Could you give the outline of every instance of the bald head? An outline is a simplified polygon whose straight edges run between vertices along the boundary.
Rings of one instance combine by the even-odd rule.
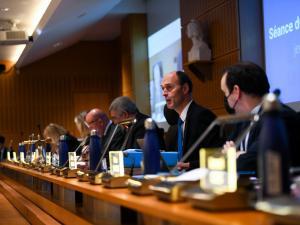
[[[90,130],[94,130],[93,129],[97,130],[100,136],[103,136],[107,125],[108,125],[109,121],[109,120],[108,116],[100,109],[97,108],[93,109],[86,115],[85,120]]]

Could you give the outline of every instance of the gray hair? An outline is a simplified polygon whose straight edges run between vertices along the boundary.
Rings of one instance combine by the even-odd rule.
[[[109,108],[109,111],[115,111],[120,114],[124,112],[127,112],[129,114],[136,114],[138,110],[135,104],[129,97],[125,96],[121,96],[116,98],[115,98],[111,104]]]

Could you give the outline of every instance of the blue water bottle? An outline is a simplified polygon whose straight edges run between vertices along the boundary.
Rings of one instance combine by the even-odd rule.
[[[62,135],[60,136],[59,145],[59,167],[68,166],[68,165],[69,164],[65,165],[68,159],[68,152],[69,148],[67,140],[67,136],[66,135]]]
[[[144,138],[144,146],[143,150],[144,156],[143,160],[144,166],[144,174],[156,174],[159,172],[160,168],[160,145],[155,123],[151,118],[149,118],[145,120],[145,126],[146,132]]]
[[[20,153],[23,152],[24,154],[24,160],[26,157],[26,153],[25,146],[23,142],[20,142],[18,146],[18,154],[20,159]]]
[[[289,163],[289,153],[287,132],[283,121],[280,116],[280,112],[281,106],[275,94],[271,93],[265,96],[263,102],[262,128],[259,139],[259,158],[258,162],[259,164],[259,176],[262,182],[261,193],[262,198],[278,196],[284,194],[289,194],[290,190]]]
[[[96,130],[92,130],[90,136],[89,153],[89,169],[92,171],[94,171],[96,168],[100,158],[101,152],[101,140]],[[101,169],[101,165],[98,169],[97,167],[97,171],[98,173]]]

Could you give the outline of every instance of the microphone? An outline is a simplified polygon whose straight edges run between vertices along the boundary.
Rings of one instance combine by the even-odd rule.
[[[83,147],[84,146],[85,146],[88,141],[89,137],[90,136],[86,136],[82,141],[77,147],[74,151],[76,154],[77,152],[77,151]],[[68,158],[65,163],[64,163],[62,167],[66,167],[67,163],[69,162],[69,158]]]
[[[239,135],[236,141],[236,145],[238,146],[246,136],[249,131],[256,125],[260,118],[259,114],[243,114],[239,115],[228,115],[217,117],[207,128],[199,137],[183,156],[180,160],[180,162],[184,162],[198,147],[200,143],[204,140],[214,127],[218,125],[232,124],[240,122],[249,121],[251,121],[250,125]],[[171,171],[171,174],[175,172],[177,168],[176,164]]]
[[[110,146],[113,139],[115,135],[118,128],[119,128],[119,124],[116,124],[115,128],[114,128],[113,132],[110,137],[104,148],[103,152],[94,171],[95,172],[97,172],[101,164],[101,163],[105,156],[107,151],[108,151],[109,147]]]
[[[125,120],[124,120],[120,122],[117,124],[116,125],[113,131],[113,132],[110,137],[104,148],[103,152],[95,169],[94,172],[97,172],[101,164],[101,163],[105,156],[117,131],[117,130],[120,126],[121,125],[125,126],[130,125],[136,123],[136,119],[134,118],[130,118]],[[127,143],[129,135],[126,135],[124,142],[122,144],[121,151],[123,151]],[[130,133],[132,129],[132,125],[130,128],[130,129],[127,134]]]
[[[281,93],[280,88],[279,90],[278,88],[273,91],[273,92],[276,96],[278,98],[279,97]]]
[[[123,125],[131,125],[127,133],[126,134],[125,138],[122,144],[120,151],[124,151],[126,147],[129,137],[132,132],[134,125],[137,121],[136,118],[130,118],[130,119],[123,121],[118,124]]]

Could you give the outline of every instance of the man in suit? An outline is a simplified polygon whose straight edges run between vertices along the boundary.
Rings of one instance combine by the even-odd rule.
[[[112,122],[105,113],[101,110],[97,108],[90,110],[89,112],[86,116],[85,120],[90,130],[97,130],[98,134],[101,138],[103,148],[105,148],[116,126]],[[122,142],[123,132],[122,134],[121,128],[119,128],[114,136],[113,140],[110,144],[109,149],[114,150],[119,150],[121,146]]]
[[[269,92],[270,86],[265,71],[256,64],[248,62],[242,62],[226,68],[225,67],[221,81],[221,89],[224,93],[224,105],[226,110],[230,113],[240,114],[245,113],[261,113],[262,110],[261,105],[263,96]],[[237,171],[250,170],[257,171],[257,154],[259,141],[259,137],[262,125],[260,120],[255,127],[247,134],[245,138],[239,146],[235,146],[234,140],[236,139],[240,132],[246,128],[249,123],[246,122],[237,124],[224,146],[224,152],[230,147],[237,147]],[[291,149],[298,145],[296,136],[297,130],[294,124],[296,114],[293,110],[286,106],[282,105],[281,115],[284,121],[288,131],[289,140]],[[296,149],[295,152],[297,154]]]
[[[136,119],[135,123],[124,126],[126,131],[124,136],[122,149],[141,148],[137,142],[137,139],[143,139],[145,134],[145,130],[144,123],[149,116],[141,113],[138,109],[135,103],[128,97],[124,96],[121,96],[114,99],[110,106],[109,110],[112,121],[116,124],[120,123],[124,121],[128,121]],[[157,131],[159,132],[160,143],[161,149],[164,149],[163,135],[157,127]]]
[[[95,109],[90,110],[85,117],[85,122],[91,132],[91,130],[96,130],[101,139],[102,149],[108,148],[108,150],[105,157],[106,161],[105,161],[107,166],[108,162],[108,154],[109,150],[119,150],[121,147],[122,142],[123,138],[123,133],[121,127],[117,128],[103,111],[97,108],[93,108]],[[80,159],[81,163],[79,163],[79,167],[82,169],[87,169],[88,165],[89,157],[88,159],[89,153],[89,149],[88,140],[87,144],[83,148],[82,153]],[[115,128],[117,129],[115,134],[109,146],[107,146],[110,138],[114,132]],[[102,164],[104,168],[105,168],[104,164]]]
[[[178,138],[178,151],[179,159],[180,161],[182,157],[206,129],[215,118],[215,115],[209,110],[199,105],[193,101],[192,96],[192,83],[188,76],[184,72],[178,71],[176,72],[172,72],[166,75],[165,76],[161,84],[161,85],[166,102],[168,108],[175,110],[178,114],[180,118],[178,125],[178,130],[177,134]],[[185,162],[178,161],[177,166],[179,170],[184,169],[190,169],[194,168],[199,167],[199,151],[200,147],[206,147],[211,146],[216,139],[216,134],[212,133],[212,135],[208,137],[198,146],[197,150],[192,153]]]

